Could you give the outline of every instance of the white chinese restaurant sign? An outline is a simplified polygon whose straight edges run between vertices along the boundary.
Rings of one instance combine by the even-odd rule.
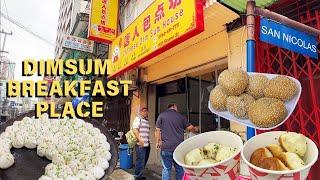
[[[76,36],[66,35],[65,35],[63,40],[62,47],[69,49],[77,50],[92,53],[93,51],[94,45],[94,41],[77,37]]]

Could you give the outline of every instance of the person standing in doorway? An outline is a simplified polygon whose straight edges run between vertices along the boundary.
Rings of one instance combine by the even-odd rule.
[[[150,145],[149,136],[150,128],[148,118],[148,110],[146,107],[142,107],[144,108],[141,108],[138,116],[134,119],[133,124],[133,129],[134,133],[138,140],[138,142],[135,148],[136,154],[135,176],[135,179],[139,180],[142,179],[146,179],[146,178],[142,176],[148,160],[150,152]]]
[[[161,149],[161,162],[163,167],[162,174],[162,180],[169,180],[171,172],[172,164],[175,168],[176,174],[176,180],[182,180],[184,173],[183,168],[176,163],[173,158],[173,153],[177,146],[184,141],[184,131],[187,130],[193,132],[198,132],[198,128],[192,125],[188,122],[187,118],[178,112],[177,104],[172,103],[167,105],[168,109],[160,114],[157,119],[156,126],[155,136],[156,140],[156,145],[157,149]]]

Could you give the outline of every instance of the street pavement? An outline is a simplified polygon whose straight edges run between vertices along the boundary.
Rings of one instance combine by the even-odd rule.
[[[132,169],[124,170],[121,169],[117,167],[114,172],[110,175],[109,180],[120,180],[118,179],[125,180],[134,180],[133,173],[134,175],[134,166]],[[143,176],[146,177],[147,180],[161,180],[161,175],[162,167],[158,166],[152,166],[152,169],[148,168],[145,169]],[[174,168],[173,168],[170,179],[173,180],[175,179],[174,172]]]

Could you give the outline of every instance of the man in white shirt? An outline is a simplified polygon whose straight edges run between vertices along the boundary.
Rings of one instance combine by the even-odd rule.
[[[138,140],[138,142],[135,148],[136,152],[136,156],[135,175],[135,179],[146,179],[142,175],[148,160],[150,152],[150,142],[149,138],[150,128],[148,119],[148,110],[146,107],[142,107],[144,108],[141,108],[138,116],[134,119],[133,124],[133,130]]]

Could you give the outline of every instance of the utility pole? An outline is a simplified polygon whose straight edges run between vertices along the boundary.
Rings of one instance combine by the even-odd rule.
[[[9,53],[9,52],[4,50],[5,45],[7,36],[10,35],[12,35],[12,30],[9,34],[9,32],[5,32],[3,28],[2,29],[2,24],[1,15],[0,17],[0,29],[1,27],[0,36],[0,55],[1,57],[3,53]],[[0,0],[0,13],[2,13],[2,0]],[[2,42],[1,44],[2,39],[1,35],[4,34],[3,44]]]
[[[10,35],[11,35],[13,34],[11,30],[10,34],[9,32],[6,32],[2,29],[0,33],[0,34],[4,34],[4,37],[3,42],[1,47],[1,43],[0,44],[0,54],[5,53],[9,53],[9,52],[4,50],[5,45],[7,36]],[[1,38],[1,35],[0,37]],[[1,40],[0,41],[1,42]]]
[[[5,46],[8,34],[10,36],[13,34],[11,30],[11,32],[6,32],[3,28],[2,23],[2,19],[0,15],[0,17],[0,64],[0,80],[5,80],[1,82],[2,86],[4,86],[4,84],[3,83],[14,76],[14,72],[10,73],[10,69],[12,71],[11,67],[13,66],[13,70],[16,63],[9,61],[9,59],[4,55],[10,53],[7,51],[5,51]],[[10,108],[8,108],[8,105],[9,101],[7,97],[3,97],[3,94],[1,94],[6,92],[1,92],[0,95],[0,124],[4,122],[9,118],[10,118]],[[2,0],[0,0],[0,12],[2,15]],[[2,40],[2,34],[4,35],[3,39],[3,43]],[[3,89],[1,86],[1,90]]]
[[[247,66],[247,72],[255,72],[255,28],[255,18],[254,9],[256,4],[255,0],[248,0],[246,10],[247,8],[246,16],[247,14],[247,33],[248,37],[246,42]],[[253,128],[247,127],[247,138],[248,140],[254,136],[255,136],[256,132],[257,131]]]

